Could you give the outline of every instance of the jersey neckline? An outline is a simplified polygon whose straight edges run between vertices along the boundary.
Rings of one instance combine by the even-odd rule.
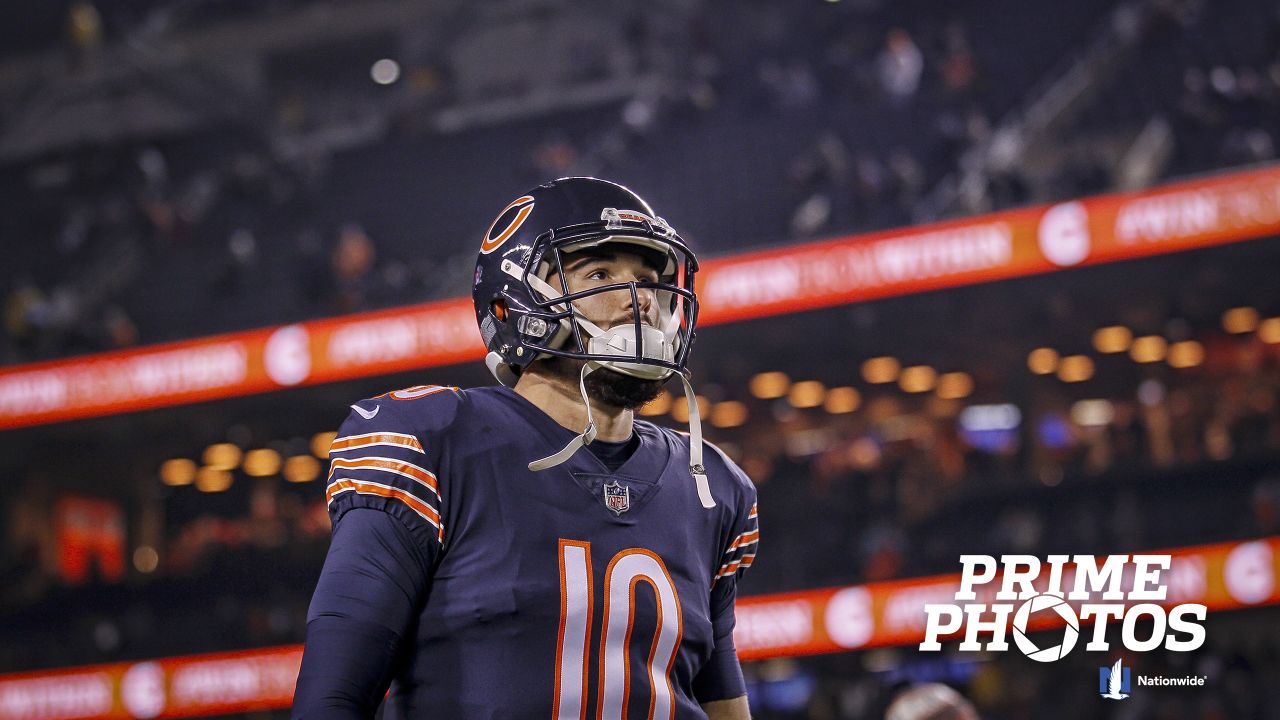
[[[633,435],[639,438],[640,444],[626,461],[615,471],[611,471],[587,446],[579,450],[561,467],[596,474],[627,476],[658,480],[666,473],[675,455],[664,434],[656,426],[638,419],[633,421]],[[548,440],[548,454],[562,447],[578,434],[560,424],[539,407],[510,388],[503,386],[491,386],[495,393],[517,409],[542,436]],[[590,460],[580,460],[584,455]]]

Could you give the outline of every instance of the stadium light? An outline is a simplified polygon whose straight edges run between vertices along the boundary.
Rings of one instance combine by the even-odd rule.
[[[1259,339],[1265,343],[1272,344],[1280,343],[1280,317],[1273,317],[1262,321],[1257,328],[1257,332]]]
[[[794,408],[812,408],[823,404],[826,388],[821,382],[811,380],[794,383],[788,394],[788,401]]]
[[[1227,333],[1240,334],[1251,332],[1257,328],[1259,323],[1259,315],[1257,310],[1251,307],[1238,307],[1225,311],[1222,316],[1222,326]]]
[[[1198,366],[1204,361],[1205,351],[1202,344],[1193,340],[1188,340],[1175,343],[1169,347],[1167,360],[1170,366],[1177,368],[1188,368]]]
[[[196,480],[197,466],[193,461],[185,458],[176,458],[164,462],[160,469],[160,474],[163,484],[170,486],[186,486],[191,484]]]
[[[133,554],[133,563],[136,569],[140,572],[146,574],[153,572],[157,569],[159,560],[158,554],[155,548],[150,546],[144,545],[137,548]]]
[[[286,480],[292,483],[300,483],[313,481],[318,477],[321,467],[319,461],[311,455],[295,455],[287,459],[284,464],[283,473]]]
[[[233,470],[239,465],[242,455],[240,448],[231,443],[217,443],[207,447],[203,454],[203,461],[206,466],[221,470]]]
[[[787,394],[791,381],[785,373],[777,371],[756,374],[750,381],[749,388],[753,396],[764,400],[780,398]]]
[[[1168,348],[1168,343],[1163,337],[1155,335],[1141,337],[1134,340],[1130,348],[1130,357],[1137,363],[1148,363],[1159,362],[1165,358]]]
[[[1114,417],[1114,405],[1108,400],[1102,399],[1079,400],[1071,406],[1070,415],[1073,422],[1082,427],[1091,427],[1104,426],[1110,423]]]
[[[376,83],[380,85],[389,85],[394,83],[399,79],[401,72],[400,66],[394,59],[384,58],[376,61],[372,66],[370,70],[371,79]]]
[[[1059,360],[1059,353],[1053,349],[1047,348],[1038,348],[1029,353],[1027,361],[1028,367],[1032,373],[1039,375],[1046,375],[1053,374],[1057,368]]]
[[[854,412],[861,404],[861,395],[854,387],[843,386],[830,389],[827,393],[824,403],[824,411],[833,414],[844,414]]]
[[[267,477],[277,474],[280,470],[282,459],[277,451],[267,448],[260,448],[249,451],[245,456],[243,466],[246,473],[253,477]]]
[[[964,372],[950,372],[939,376],[936,390],[938,397],[947,400],[960,399],[966,397],[972,393],[974,386],[971,376]]]
[[[721,428],[728,428],[742,426],[748,418],[748,409],[744,403],[736,401],[725,401],[715,404],[712,409],[711,418],[712,425]]]
[[[328,459],[330,448],[337,435],[337,432],[322,432],[314,435],[311,440],[310,446],[312,454],[318,458],[323,459]]]
[[[1118,325],[1100,328],[1094,332],[1092,340],[1094,348],[1100,353],[1109,354],[1119,353],[1128,350],[1133,338],[1132,333],[1128,328]]]
[[[938,379],[936,371],[932,367],[925,365],[904,368],[899,377],[899,386],[904,392],[915,393],[926,392],[934,388]]]
[[[861,369],[864,380],[872,384],[883,384],[892,382],[897,379],[901,366],[898,360],[889,356],[882,356],[868,359],[862,365]]]
[[[1069,383],[1082,382],[1091,378],[1094,373],[1094,362],[1086,355],[1074,355],[1062,358],[1058,365],[1057,372],[1058,377],[1061,381]]]
[[[225,469],[209,466],[199,468],[195,482],[196,488],[202,492],[215,493],[227,490],[231,485],[233,481],[231,473]]]
[[[639,415],[647,417],[651,417],[664,415],[670,411],[672,404],[672,397],[668,391],[663,390],[657,397],[639,409]]]

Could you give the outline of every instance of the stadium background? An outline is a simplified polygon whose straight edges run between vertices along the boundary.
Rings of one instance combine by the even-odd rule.
[[[986,718],[1280,718],[1280,593],[1275,582],[1280,544],[1280,165],[1280,8],[1261,0],[905,1],[788,2],[691,0],[608,6],[567,0],[274,2],[10,2],[0,13],[0,292],[5,300],[0,373],[0,718],[285,716],[309,594],[328,542],[321,487],[326,442],[354,399],[420,383],[487,385],[467,297],[478,233],[514,194],[549,177],[587,173],[621,180],[648,198],[705,258],[704,320],[692,366],[717,441],[759,484],[763,552],[742,585],[740,640],[757,718],[879,718],[897,690],[932,680],[958,687]],[[919,653],[919,610],[935,577],[957,573],[960,553],[1115,553],[1180,548],[1180,597],[1212,605],[1205,647],[1193,653],[1075,653],[1052,665],[1004,654]],[[1122,704],[1098,698],[1096,668],[1122,656],[1135,673],[1208,676],[1205,688],[1143,688]],[[680,428],[679,405],[656,404],[650,417]]]

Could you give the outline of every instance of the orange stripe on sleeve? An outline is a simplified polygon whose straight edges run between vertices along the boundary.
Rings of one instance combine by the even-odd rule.
[[[440,495],[436,476],[425,468],[392,458],[376,457],[350,459],[336,458],[331,461],[331,469],[328,477],[332,479],[338,470],[373,470],[392,473],[412,479],[431,490],[439,500]]]
[[[404,447],[425,455],[425,450],[417,438],[407,434],[388,432],[378,432],[342,437],[334,440],[330,448],[330,453],[347,451],[379,445]]]
[[[372,495],[400,501],[437,529],[439,542],[443,543],[444,535],[443,523],[437,510],[412,494],[394,487],[346,478],[342,478],[331,483],[326,490],[326,502],[331,505],[337,495],[344,492],[355,492],[359,494]]]

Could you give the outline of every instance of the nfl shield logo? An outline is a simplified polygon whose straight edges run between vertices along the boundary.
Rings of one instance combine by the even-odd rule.
[[[604,492],[604,500],[606,507],[617,515],[620,515],[629,509],[629,488],[615,481],[603,486]]]

